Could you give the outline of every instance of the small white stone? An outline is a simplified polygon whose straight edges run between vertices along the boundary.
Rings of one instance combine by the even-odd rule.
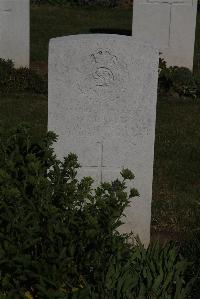
[[[126,223],[120,230],[128,232],[132,231],[139,236],[144,244],[148,244],[150,236],[151,206],[155,128],[158,68],[158,52],[148,45],[139,42],[130,37],[118,35],[92,34],[88,35],[78,35],[52,39],[49,48],[49,88],[48,111],[48,129],[55,132],[60,136],[55,148],[56,154],[61,158],[71,152],[76,153],[82,166],[79,176],[92,176],[97,184],[102,181],[113,180],[120,176],[121,168],[130,168],[135,174],[135,186],[140,194],[140,198],[135,199],[126,211]]]
[[[30,37],[30,0],[0,0],[0,58],[13,60],[16,67],[22,67],[20,66],[29,67]]]

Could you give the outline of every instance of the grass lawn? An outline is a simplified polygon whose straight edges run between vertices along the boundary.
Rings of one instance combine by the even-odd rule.
[[[48,43],[50,38],[67,35],[83,33],[90,33],[104,29],[109,30],[110,28],[112,33],[116,32],[120,33],[128,32],[131,36],[132,20],[132,9],[110,8],[94,8],[68,7],[64,7],[60,8],[55,6],[45,6],[40,7],[34,6],[31,11],[31,62],[47,62],[48,58]]]
[[[158,100],[157,111],[156,136],[155,145],[155,154],[154,169],[152,223],[156,230],[179,231],[186,230],[186,231],[199,226],[200,206],[199,207],[200,199],[200,134],[200,100],[176,100],[172,98],[168,99],[163,98]]]
[[[28,124],[31,128],[31,132],[36,138],[44,135],[47,129],[47,105],[48,105],[47,101],[47,97],[40,95],[41,96],[36,95],[26,94],[14,94],[10,95],[1,96],[0,101],[0,116],[1,124],[5,130],[16,127],[19,123],[24,122]]]
[[[152,217],[152,229],[158,231],[171,231],[175,233],[188,230],[199,227],[200,205],[200,133],[200,100],[169,98],[158,98],[155,150]],[[48,46],[48,42],[50,38],[64,35],[102,31],[114,33],[125,33],[130,34],[132,23],[132,9],[79,8],[75,7],[68,7],[62,8],[56,7],[43,6],[31,8],[31,63],[34,68],[38,67],[40,71],[47,72]],[[36,137],[41,135],[46,131],[47,125],[47,98],[41,96],[26,94],[21,95],[12,95],[0,97],[0,118],[3,124],[7,128],[13,126],[22,121],[26,121],[32,126],[32,131]],[[195,51],[195,72],[200,72],[200,35],[198,32]],[[198,28],[200,28],[200,14],[198,20]]]

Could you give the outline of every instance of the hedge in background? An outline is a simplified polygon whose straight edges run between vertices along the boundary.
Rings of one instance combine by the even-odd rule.
[[[120,0],[31,0],[31,4],[36,5],[48,4],[51,5],[64,5],[68,4],[85,5],[90,5],[88,6],[98,5],[111,7],[115,7],[120,4]]]
[[[181,97],[190,97],[195,98],[200,97],[200,76],[197,76],[192,73],[192,71],[185,67],[181,67],[173,66],[168,67],[166,66],[166,62],[162,59],[160,59],[159,70],[158,92],[161,93],[167,94],[168,93],[176,93]]]
[[[15,69],[12,61],[0,59],[0,93],[6,94],[18,92],[28,92],[47,95],[48,89],[48,82],[47,75],[43,76],[28,68],[23,68]],[[161,94],[177,93],[176,94],[181,97],[191,97],[196,98],[200,97],[200,76],[194,76],[192,72],[188,69],[184,67],[167,67],[165,61],[161,59],[160,62],[159,73],[158,92]]]
[[[27,68],[21,68],[15,69],[14,66],[13,62],[11,60],[7,60],[7,61],[0,58],[0,93],[2,93],[6,94],[14,92],[14,93],[19,92],[28,92],[47,95],[48,86],[47,77],[43,77],[35,72]]]

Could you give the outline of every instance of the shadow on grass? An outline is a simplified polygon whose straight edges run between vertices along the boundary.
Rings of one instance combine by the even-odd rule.
[[[115,28],[90,28],[90,32],[93,33],[98,33],[113,34],[125,35],[130,36],[132,35],[132,31],[130,30]]]

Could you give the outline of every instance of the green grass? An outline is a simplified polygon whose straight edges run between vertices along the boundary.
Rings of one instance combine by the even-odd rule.
[[[60,7],[46,5],[39,7],[33,7],[31,11],[31,59],[33,62],[38,61],[43,61],[47,62],[48,52],[48,43],[50,38],[72,34],[87,33],[91,33],[91,30],[100,28],[113,29],[117,31],[129,30],[131,33],[132,19],[132,9],[112,8],[108,9],[100,7],[98,8],[65,7],[60,8]]]
[[[199,207],[200,199],[200,129],[200,100],[185,100],[165,99],[158,100],[157,111],[156,136],[155,145],[154,177],[153,190],[152,223],[155,229],[159,230],[176,231],[186,231],[199,226],[200,206]]]
[[[181,100],[171,97],[169,98],[159,98],[157,108],[157,115],[153,190],[152,223],[152,227],[156,230],[177,232],[190,230],[192,228],[199,227],[200,179],[200,100]],[[79,8],[71,7],[60,8],[56,7],[43,6],[31,8],[31,59],[32,63],[42,62],[47,65],[48,51],[48,42],[50,38],[64,35],[82,33],[87,33],[96,28],[104,28],[116,30],[118,32],[125,30],[130,31],[132,20],[132,9]],[[26,121],[31,125],[33,133],[36,137],[42,135],[46,131],[47,125],[47,98],[35,95],[24,94],[20,95],[1,96],[0,101],[0,118],[6,128],[14,126],[22,121]],[[200,30],[197,30],[197,35],[195,51],[195,72],[198,73],[200,69],[200,58],[199,54],[200,40]],[[200,14],[197,23],[200,29]]]
[[[31,127],[31,132],[36,138],[44,135],[47,129],[47,97],[43,96],[34,95],[28,94],[13,94],[9,95],[0,95],[0,118],[1,122],[0,123],[4,129],[5,132],[23,122],[27,123]]]

